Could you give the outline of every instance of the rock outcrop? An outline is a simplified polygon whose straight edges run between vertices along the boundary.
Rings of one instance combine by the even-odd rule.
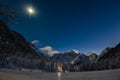
[[[105,60],[106,59],[110,59],[118,57],[120,57],[120,42],[116,47],[110,48],[109,47],[103,50],[99,56],[97,60],[98,61]]]
[[[87,55],[89,58],[91,62],[91,63],[96,62],[96,61],[98,57],[98,55],[96,53],[92,52],[88,52]]]
[[[115,47],[111,48],[107,48],[104,50],[102,52],[99,56],[97,60],[97,63],[99,63],[101,68],[102,69],[106,69],[104,70],[109,69],[116,69],[120,68],[120,61],[119,63],[120,59],[120,43]]]

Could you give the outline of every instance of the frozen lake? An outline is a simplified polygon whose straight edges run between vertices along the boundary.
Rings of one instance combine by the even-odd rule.
[[[113,70],[101,71],[85,72],[73,72],[63,73],[60,79],[59,77],[58,79],[57,74],[58,73],[53,73],[37,72],[25,72],[21,71],[23,72],[15,71],[0,71],[0,80],[120,80],[120,69],[116,70]]]

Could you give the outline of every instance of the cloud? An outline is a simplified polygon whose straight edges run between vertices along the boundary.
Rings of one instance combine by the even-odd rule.
[[[31,43],[34,45],[39,45],[40,41],[38,40],[33,40]]]
[[[73,49],[75,50],[71,50],[74,51],[75,53],[79,53],[79,50]]]
[[[39,48],[40,52],[41,50],[42,52],[47,54],[51,56],[57,53],[59,53],[59,51],[53,50],[54,49],[50,46],[46,46],[42,48]]]

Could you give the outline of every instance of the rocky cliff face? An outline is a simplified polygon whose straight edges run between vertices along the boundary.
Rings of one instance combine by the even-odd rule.
[[[96,62],[97,62],[98,65],[99,63],[99,69],[105,70],[108,69],[119,69],[120,67],[120,61],[119,63],[120,59],[120,43],[115,47],[111,48],[107,48],[104,50],[102,52],[99,56]]]
[[[40,68],[42,67],[41,62],[42,59],[41,58],[42,55],[37,52],[32,44],[27,41],[26,41],[24,37],[18,33],[9,29],[1,20],[0,22],[0,67],[3,68],[11,68],[15,69],[20,68]]]
[[[107,48],[102,51],[97,60],[98,61],[104,60],[107,59],[111,59],[115,58],[120,57],[120,43],[115,47],[111,48]]]

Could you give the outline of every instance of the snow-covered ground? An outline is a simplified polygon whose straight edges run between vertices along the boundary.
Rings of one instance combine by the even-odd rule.
[[[120,80],[120,69],[116,69],[118,70],[111,70],[101,71],[85,72],[71,72],[63,73],[60,78],[57,77],[57,73],[53,73],[39,72],[32,72],[20,71],[22,72],[16,71],[0,71],[0,80]]]

